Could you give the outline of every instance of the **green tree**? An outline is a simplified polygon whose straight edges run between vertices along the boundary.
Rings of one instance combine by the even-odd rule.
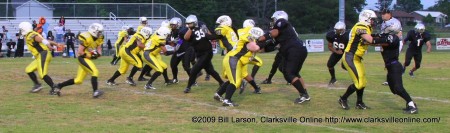
[[[404,11],[409,13],[410,12],[416,11],[417,10],[421,10],[423,9],[423,5],[420,2],[420,0],[397,0],[397,2],[394,6],[395,9],[398,10]]]
[[[388,7],[392,4],[393,0],[378,0],[378,2],[377,2],[375,7],[380,10],[384,8],[390,8]]]
[[[435,20],[429,13],[427,16],[422,19],[422,21],[426,24],[432,24],[436,21]]]
[[[436,3],[437,4],[433,6],[428,9],[429,10],[439,11],[447,15],[450,15],[450,1],[446,0],[440,0]],[[446,20],[448,21],[444,23],[446,23],[450,21]]]

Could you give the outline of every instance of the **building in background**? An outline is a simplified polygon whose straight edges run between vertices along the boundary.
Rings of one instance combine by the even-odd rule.
[[[53,17],[53,12],[54,8],[50,5],[43,4],[36,0],[30,0],[26,1],[22,0],[12,0],[12,2],[22,3],[24,4],[13,4],[13,6],[15,9],[14,13],[14,17],[19,18],[37,18],[41,16],[52,17]]]

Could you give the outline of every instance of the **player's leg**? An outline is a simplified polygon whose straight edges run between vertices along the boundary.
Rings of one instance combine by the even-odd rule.
[[[143,66],[141,58],[136,54],[134,54],[130,52],[126,51],[128,55],[132,58],[132,62],[129,63],[132,64],[134,66],[131,70],[129,76],[127,78],[126,83],[127,83],[132,86],[136,86],[136,84],[133,79],[134,75],[136,74],[138,70],[142,68]],[[144,73],[143,71],[142,73]]]
[[[414,77],[414,71],[415,71],[421,67],[422,53],[423,52],[418,52],[420,53],[416,53],[413,57],[415,64],[415,66],[410,70],[409,75],[412,77]]]
[[[413,55],[414,51],[412,50],[409,49],[411,48],[408,48],[405,55],[405,61],[403,65],[403,72],[401,73],[404,73],[406,69],[406,66],[407,68],[410,64],[413,57]]]
[[[193,84],[195,83],[197,76],[197,75],[201,70],[204,66],[205,61],[206,62],[207,55],[205,54],[200,55],[196,53],[197,59],[198,59],[196,63],[193,66],[189,74],[189,78],[187,86],[184,91],[184,93],[189,93]]]
[[[306,48],[292,48],[287,51],[285,59],[283,64],[285,68],[283,74],[286,80],[288,81],[295,87],[299,94],[299,98],[295,99],[294,103],[299,104],[310,100],[310,96],[309,96],[304,82],[302,78],[299,74],[302,68],[303,64],[306,59],[307,55],[307,51]]]
[[[131,63],[129,62],[135,62],[132,57],[131,53],[127,52],[125,52],[129,50],[125,50],[125,48],[121,48],[119,54],[122,59],[120,60],[120,64],[119,69],[115,72],[111,78],[107,80],[107,84],[110,85],[116,85],[115,80],[117,78],[123,74],[125,74],[128,69],[128,68]]]
[[[209,53],[206,55],[207,57],[204,63],[204,68],[207,74],[211,75],[219,84],[219,86],[223,84],[224,82],[221,78],[220,76],[214,68],[212,62],[213,53]]]
[[[331,85],[335,83],[337,81],[335,75],[335,71],[334,67],[339,61],[342,56],[343,55],[337,55],[339,54],[332,53],[329,58],[328,63],[327,61],[327,65],[331,78],[329,82],[329,85]]]
[[[390,66],[388,70],[389,76],[389,82],[390,88],[393,93],[394,94],[398,95],[404,99],[406,103],[406,108],[404,109],[404,113],[413,114],[419,113],[416,105],[415,102],[412,101],[412,99],[409,94],[405,89],[403,85],[401,73],[402,73],[402,65],[400,64],[394,64]]]
[[[155,89],[157,88],[153,87],[152,83],[162,74],[164,70],[160,64],[156,57],[150,54],[150,51],[145,51],[142,56],[143,58],[144,56],[143,61],[154,70],[155,70],[154,75],[153,73],[150,79],[149,79],[147,83],[144,87],[146,89]]]
[[[240,85],[242,81],[241,72],[242,66],[243,66],[239,59],[233,56],[230,57],[229,56],[227,62],[223,61],[228,64],[226,64],[226,69],[225,67],[226,74],[231,84],[227,85],[225,97],[223,101],[223,106],[237,106],[237,104],[233,103],[231,99],[235,91]]]
[[[281,59],[281,53],[277,53],[274,59],[274,61],[272,65],[272,67],[269,74],[268,78],[263,81],[262,84],[271,84],[272,79],[276,72],[279,67]]]
[[[354,85],[356,88],[357,97],[356,108],[359,109],[366,109],[370,108],[366,106],[363,101],[363,95],[367,81],[365,75],[365,68],[363,63],[362,62],[360,57],[356,56],[354,56],[353,61],[353,65],[355,67],[351,67],[352,69],[352,74],[354,74],[352,77],[354,84]],[[352,64],[348,64],[351,66]]]
[[[30,91],[31,93],[35,93],[40,91],[43,88],[39,82],[35,73],[33,72],[37,70],[38,64],[38,60],[34,59],[36,60],[34,60],[26,67],[25,71],[30,78],[33,82],[34,84],[31,90]]]
[[[258,56],[255,56],[253,62],[252,60],[252,64],[254,64],[253,68],[252,69],[251,77],[254,79],[255,79],[255,77],[260,67],[262,67],[263,63],[262,59]]]
[[[179,56],[175,53],[174,53],[171,58],[170,62],[170,66],[172,71],[173,78],[172,82],[174,83],[178,83],[178,67],[179,63],[183,60],[184,56],[185,55],[181,55]],[[182,64],[183,66],[184,64],[184,60]]]
[[[52,56],[48,55],[48,51],[42,51],[38,56],[36,60],[37,60],[37,71],[39,74],[41,79],[43,79],[52,89],[49,91],[52,91],[54,85],[53,81],[49,75],[48,77],[48,70],[49,64],[52,58]]]

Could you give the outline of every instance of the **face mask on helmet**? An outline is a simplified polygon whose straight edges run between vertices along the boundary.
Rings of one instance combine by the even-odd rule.
[[[401,25],[401,24],[396,21],[390,20],[391,21],[387,21],[385,22],[387,27],[384,29],[383,33],[387,34],[391,34],[394,35],[398,33],[399,31],[400,33]]]
[[[247,27],[254,27],[255,26],[255,22],[251,19],[248,19],[243,22],[243,26],[244,28]]]
[[[145,17],[140,17],[139,20],[141,24],[147,25],[147,18]]]
[[[165,39],[169,36],[170,32],[170,29],[166,27],[160,27],[157,32],[156,32],[160,40],[161,39]]]
[[[88,31],[93,37],[97,38],[103,35],[103,25],[102,25],[98,23],[94,23],[90,25]]]
[[[232,21],[230,17],[226,15],[224,15],[220,16],[216,21],[216,24],[219,24],[225,26],[231,26],[232,25]]]
[[[250,39],[255,40],[256,40],[260,37],[264,35],[264,31],[260,28],[258,27],[252,27],[254,28],[250,29],[249,34],[250,32]]]
[[[181,27],[181,23],[182,23],[180,18],[176,17],[172,18],[170,21],[170,25],[172,29],[179,29]]]
[[[198,21],[196,16],[194,15],[189,15],[186,19],[186,23],[189,28],[193,28],[198,26]]]
[[[33,31],[32,26],[29,22],[22,22],[19,24],[19,28],[20,34],[25,36],[27,34],[32,31]]]
[[[346,27],[345,23],[341,22],[337,22],[334,27],[335,33],[341,35],[343,35],[345,32]]]
[[[152,29],[148,27],[145,27],[141,29],[139,33],[145,38],[143,39],[148,39],[152,33]]]
[[[415,27],[416,32],[422,33],[425,32],[425,26],[422,24],[417,24]]]

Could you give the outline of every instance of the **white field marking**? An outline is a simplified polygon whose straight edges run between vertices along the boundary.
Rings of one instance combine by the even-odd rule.
[[[416,99],[431,101],[441,102],[444,103],[450,103],[450,101],[445,99],[430,98],[428,97],[417,97],[411,96],[411,97],[413,100]],[[378,93],[383,94],[394,95],[390,92],[378,92],[370,90],[366,90],[364,91]]]
[[[429,101],[434,101],[444,103],[450,103],[450,100],[445,99],[441,99],[429,97],[420,97],[410,96],[414,99],[424,100]],[[337,87],[329,87],[322,84],[306,84],[306,86],[312,86],[321,88],[334,89],[346,89],[346,88],[335,86]],[[365,90],[366,92],[377,93],[389,95],[394,95],[390,92],[380,92],[369,90]]]
[[[191,103],[198,105],[212,107],[214,107],[220,110],[229,111],[231,111],[235,113],[238,113],[246,115],[251,115],[259,117],[265,116],[268,117],[274,117],[276,116],[272,116],[263,114],[259,114],[255,112],[246,111],[228,107],[219,107],[216,105],[209,104],[207,103],[194,101],[190,99],[182,98],[177,98],[170,95],[158,94],[154,93],[156,92],[151,92],[134,90],[130,89],[120,88],[122,90],[132,92],[132,93],[145,95],[152,96],[156,96],[165,98],[169,98],[174,100],[179,101]],[[297,124],[309,126],[319,127],[323,127],[338,131],[350,132],[359,133],[363,131],[351,130],[347,129],[339,128],[328,126],[313,124],[307,123],[303,123],[297,122]]]

